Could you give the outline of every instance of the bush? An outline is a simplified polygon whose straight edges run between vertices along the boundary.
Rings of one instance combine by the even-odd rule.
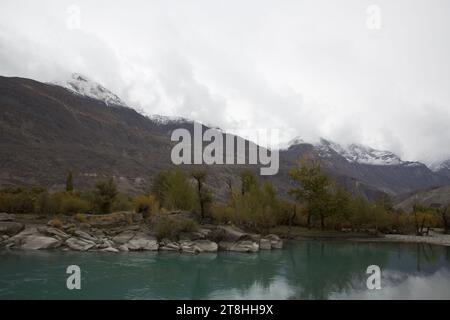
[[[33,213],[35,208],[34,204],[38,195],[31,192],[31,191],[18,188],[16,189],[8,189],[0,191],[0,211],[10,213]]]
[[[185,232],[194,232],[198,230],[198,225],[195,221],[186,219],[176,219],[168,217],[161,217],[157,222],[155,227],[156,235],[157,239],[160,240],[164,238],[173,239],[177,239],[180,233]]]
[[[85,214],[80,213],[76,213],[78,214],[75,214],[74,219],[79,222],[83,223],[87,222],[87,218]]]
[[[60,219],[56,217],[54,218],[48,222],[48,226],[49,225],[55,228],[61,229],[63,225]]]
[[[121,193],[117,194],[116,198],[113,203],[112,207],[112,211],[129,211],[133,209],[133,203],[129,197],[123,194],[119,194]]]
[[[169,210],[191,210],[195,208],[196,204],[196,193],[193,186],[189,180],[187,174],[179,170],[175,170],[173,171],[167,171],[161,172],[154,178],[151,190],[152,194],[154,194],[161,206]]]
[[[71,195],[66,193],[62,196],[59,209],[59,212],[63,214],[71,215],[77,213],[83,212],[87,212],[89,209],[89,203],[84,200],[79,198],[79,197]]]
[[[158,212],[159,210],[159,203],[153,195],[147,196],[142,195],[137,197],[133,200],[133,207],[135,212],[138,213],[142,213],[144,217],[148,217],[153,214]]]

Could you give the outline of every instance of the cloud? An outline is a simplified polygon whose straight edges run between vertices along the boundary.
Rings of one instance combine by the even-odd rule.
[[[340,3],[331,0],[305,1],[227,1],[145,1],[137,0],[125,2],[95,1],[18,1],[0,3],[0,75],[31,77],[43,81],[59,81],[73,71],[82,73],[103,84],[126,101],[148,113],[187,117],[237,133],[244,128],[272,128],[281,130],[283,141],[298,135],[309,141],[323,137],[343,143],[366,143],[378,148],[391,150],[410,160],[432,161],[439,158],[450,157],[450,92],[448,88],[450,84],[450,23],[447,15],[450,5],[447,0],[436,0],[432,6],[425,0],[378,1],[382,22],[380,30],[369,30],[366,26],[368,1],[350,0]],[[68,24],[74,13],[78,14],[80,28],[71,28]],[[67,10],[74,6],[80,10]]]

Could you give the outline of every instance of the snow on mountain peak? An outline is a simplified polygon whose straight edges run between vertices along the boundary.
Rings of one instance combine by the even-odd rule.
[[[66,81],[62,83],[55,83],[77,94],[89,97],[94,99],[103,101],[107,105],[113,105],[126,106],[126,103],[122,101],[119,97],[101,85],[85,76],[78,73],[73,73],[70,78]]]
[[[407,164],[408,162],[403,161],[395,154],[389,151],[377,150],[361,144],[351,144],[346,147],[328,140],[321,139],[319,144],[314,145],[319,151],[319,155],[323,157],[330,157],[333,152],[335,152],[344,157],[347,161],[355,163],[375,165],[394,165]]]
[[[433,163],[430,164],[430,169],[435,172],[442,170],[450,170],[450,159],[446,159],[448,160],[441,161],[437,161]]]

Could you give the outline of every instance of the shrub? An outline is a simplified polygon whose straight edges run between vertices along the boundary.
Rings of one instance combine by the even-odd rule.
[[[78,214],[75,214],[74,219],[79,222],[83,223],[87,222],[87,218],[85,214],[80,213],[76,213]]]
[[[151,190],[162,207],[171,210],[192,210],[196,204],[196,194],[194,189],[186,174],[180,170],[175,170],[173,171],[169,171],[161,172],[154,178]]]
[[[129,211],[133,209],[133,203],[128,196],[124,195],[125,194],[118,193],[115,200],[114,201],[112,207],[112,211]]]
[[[156,235],[157,239],[160,240],[164,238],[173,239],[177,239],[180,233],[185,232],[194,232],[198,230],[198,225],[195,221],[186,219],[176,219],[168,217],[161,217],[157,222],[155,227]]]
[[[93,201],[94,209],[99,213],[104,213],[102,214],[110,213],[112,209],[113,204],[118,194],[117,186],[113,178],[103,181],[98,181],[95,187]]]
[[[142,195],[137,197],[133,200],[133,207],[135,212],[138,213],[142,213],[144,217],[148,217],[153,214],[159,211],[159,204],[154,195],[146,196]]]
[[[56,217],[54,218],[48,222],[48,226],[49,225],[55,228],[61,229],[63,225],[60,219]]]
[[[63,214],[67,214],[69,215],[81,212],[87,212],[89,209],[89,203],[84,200],[79,198],[79,197],[68,194],[64,194],[62,197],[60,204],[59,212]]]

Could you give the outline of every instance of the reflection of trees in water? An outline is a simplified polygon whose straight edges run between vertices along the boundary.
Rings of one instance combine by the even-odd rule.
[[[185,299],[231,298],[236,295],[246,297],[256,292],[262,298],[278,298],[275,294],[292,294],[291,299],[326,299],[334,292],[345,292],[360,285],[364,291],[367,278],[366,267],[372,264],[380,265],[382,273],[386,270],[397,271],[406,275],[416,272],[429,272],[445,266],[450,270],[450,248],[421,244],[417,245],[338,242],[311,242],[291,243],[284,250],[262,251],[257,254],[229,253],[190,255],[166,252],[156,253],[101,254],[93,253],[54,253],[46,252],[9,254],[1,269],[8,273],[23,274],[25,278],[38,278],[45,279],[45,285],[36,289],[46,290],[45,296],[36,291],[40,298],[50,297],[59,298],[103,298],[120,299],[124,298]],[[72,264],[80,265],[82,272],[82,290],[76,292],[65,289],[66,267]],[[24,283],[19,285],[30,295],[29,284]]]
[[[375,264],[381,267],[388,261],[389,254],[386,250],[381,250],[375,245],[364,243],[307,242],[299,244],[297,248],[288,250],[290,257],[290,263],[286,265],[286,275],[289,285],[296,291],[292,299],[327,299],[332,292],[339,292],[351,289],[356,280],[360,280],[361,284],[365,286],[367,277],[366,270],[369,265]]]
[[[145,297],[155,298],[198,299],[204,299],[211,298],[210,293],[219,291],[236,290],[245,295],[246,291],[255,285],[263,289],[268,289],[280,268],[279,260],[281,251],[275,252],[262,252],[258,254],[230,254],[226,253],[216,254],[204,254],[193,256],[174,253],[160,253],[156,259],[135,269],[142,273],[138,276],[134,273],[123,274],[114,281],[121,281],[123,288],[129,288],[133,291],[139,288],[139,292]]]

